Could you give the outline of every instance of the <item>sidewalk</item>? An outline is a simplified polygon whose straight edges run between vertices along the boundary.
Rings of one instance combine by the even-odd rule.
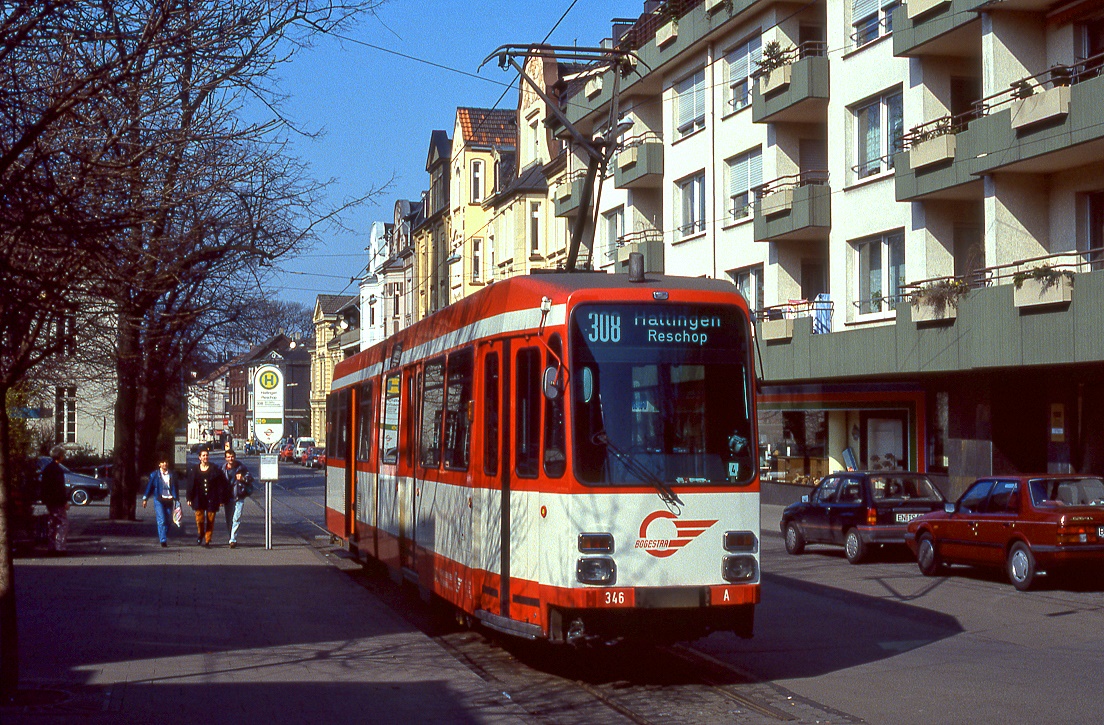
[[[138,509],[141,522],[107,521],[107,506],[72,507],[69,552],[65,557],[28,556],[15,559],[22,687],[57,692],[55,703],[23,708],[0,707],[0,719],[4,724],[71,722],[143,722],[204,723],[233,721],[306,722],[514,722],[527,719],[524,712],[329,562],[306,541],[276,527],[271,552],[263,549],[263,510],[253,502],[245,510],[238,549],[227,548],[221,512],[217,523],[221,545],[206,549],[195,545],[194,521],[172,531],[167,550],[158,546],[152,509]]]

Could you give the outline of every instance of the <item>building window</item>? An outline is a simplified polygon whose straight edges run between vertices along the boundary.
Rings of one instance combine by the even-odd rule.
[[[540,231],[540,208],[541,206],[539,202],[530,202],[530,222],[529,229],[530,251],[531,255],[539,255]]]
[[[484,165],[482,161],[473,161],[471,171],[471,197],[472,203],[480,202],[483,198]]]
[[[891,311],[893,306],[902,300],[901,289],[905,282],[905,247],[903,230],[885,234],[853,242],[856,253],[858,279],[856,284],[859,315],[879,314]]]
[[[761,39],[760,35],[756,35],[729,52],[725,59],[726,78],[725,95],[725,111],[734,111],[747,107],[751,102],[751,92],[753,80],[750,75],[758,67],[761,57]]]
[[[472,239],[472,264],[471,268],[472,278],[472,282],[479,283],[482,279],[482,247],[483,239],[478,237]]]
[[[620,206],[615,209],[603,214],[603,224],[605,240],[606,255],[607,261],[614,261],[617,257],[618,242],[624,234],[624,206]]]
[[[540,146],[539,119],[534,119],[529,123],[530,151],[531,157],[529,162],[535,162],[540,160]]]
[[[730,159],[726,163],[728,197],[727,212],[729,220],[734,221],[748,217],[751,213],[754,198],[752,190],[762,184],[762,162],[761,151],[759,147]]]
[[[705,77],[703,69],[677,83],[675,87],[675,96],[676,138],[682,138],[704,127],[705,119]]]
[[[676,207],[682,212],[677,230],[680,237],[686,237],[704,231],[705,227],[705,175],[703,170],[677,183],[677,194]]]
[[[76,443],[76,387],[57,387],[55,391],[55,443],[60,444],[71,444]]]
[[[853,108],[856,129],[855,154],[856,163],[853,169],[859,179],[866,178],[875,174],[893,169],[893,155],[903,150],[902,138],[903,134],[902,97],[901,92],[892,92],[879,97]]]
[[[900,0],[852,0],[852,24],[854,31],[851,37],[855,47],[859,47],[869,43],[892,32],[892,15],[895,8],[900,5]]]
[[[492,282],[496,273],[496,257],[495,238],[491,235],[488,239],[488,262],[490,271],[489,272],[489,278]]]
[[[761,310],[764,306],[763,275],[763,265],[755,265],[741,269],[731,270],[727,273],[744,297],[753,313]]]

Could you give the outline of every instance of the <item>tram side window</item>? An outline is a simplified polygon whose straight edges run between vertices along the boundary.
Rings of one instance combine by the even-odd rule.
[[[525,477],[536,477],[539,470],[540,404],[540,351],[536,348],[526,348],[518,351],[516,370],[516,474]]]
[[[557,478],[564,474],[566,467],[566,443],[564,401],[564,395],[562,390],[561,394],[552,399],[545,397],[544,468],[546,475]],[[559,335],[553,335],[549,342],[549,349],[546,360],[546,365],[558,369],[560,382],[564,379],[565,373],[561,365],[563,358],[561,339]]]
[[[370,382],[361,386],[359,393],[359,402],[356,428],[358,441],[356,457],[358,461],[365,462],[370,460],[372,440],[371,433],[371,426],[373,418],[373,387]]]
[[[446,468],[456,470],[466,470],[469,464],[471,429],[471,419],[469,413],[472,403],[472,384],[473,350],[467,349],[449,355],[447,369],[444,451],[444,464]]]
[[[489,353],[484,360],[484,429],[483,433],[484,443],[484,473],[491,476],[498,475],[499,443],[499,387],[500,383],[499,364],[499,357],[497,353]]]
[[[380,432],[381,462],[395,465],[398,461],[401,379],[399,374],[387,376],[385,383],[385,393]]]
[[[342,460],[347,460],[349,451],[349,408],[350,396],[349,391],[345,390],[331,397],[330,408],[330,422],[327,443],[331,450],[330,456],[335,459]]]
[[[443,395],[444,381],[444,360],[439,358],[425,364],[422,392],[422,405],[420,431],[420,464],[426,468],[438,468],[441,457],[441,434],[444,403]]]

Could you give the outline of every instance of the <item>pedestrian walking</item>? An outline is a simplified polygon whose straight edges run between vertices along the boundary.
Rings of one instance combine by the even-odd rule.
[[[173,518],[174,509],[179,505],[178,476],[170,465],[168,454],[159,456],[158,463],[158,470],[151,473],[148,482],[142,501],[142,507],[146,508],[149,499],[154,498],[154,509],[156,517],[157,531],[161,547],[167,547],[167,538],[169,527],[169,523]]]
[[[65,471],[60,462],[65,458],[65,448],[59,445],[50,450],[51,461],[46,465],[41,474],[42,490],[42,500],[47,509],[48,545],[50,552],[59,555],[66,551],[66,542],[69,526],[67,512],[69,505],[65,484]]]
[[[194,512],[197,526],[197,544],[209,547],[212,540],[215,518],[220,506],[227,498],[228,483],[221,468],[210,462],[210,450],[205,448],[199,452],[199,462],[189,473],[186,494],[187,502]]]
[[[233,449],[226,449],[225,454],[225,464],[223,468],[229,487],[229,494],[225,509],[225,518],[229,539],[230,548],[236,548],[236,539],[240,524],[245,501],[252,492],[253,477],[244,464],[237,460]]]

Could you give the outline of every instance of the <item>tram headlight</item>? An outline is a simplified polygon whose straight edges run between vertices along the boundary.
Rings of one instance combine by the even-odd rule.
[[[758,548],[758,541],[756,535],[750,531],[729,531],[724,533],[724,547],[726,551],[733,552],[737,552],[756,553]]]
[[[723,563],[723,577],[726,581],[733,582],[751,582],[758,579],[758,565],[757,561],[753,556],[743,555],[725,556]]]
[[[589,554],[612,554],[614,550],[614,540],[612,535],[607,533],[581,533],[578,537],[578,549],[580,553]]]
[[[577,581],[584,584],[612,586],[616,580],[616,565],[613,559],[608,557],[584,557],[577,560],[576,573]]]

